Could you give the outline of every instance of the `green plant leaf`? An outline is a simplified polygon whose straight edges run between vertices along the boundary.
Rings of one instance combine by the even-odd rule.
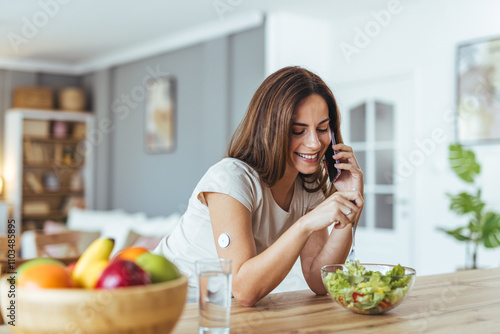
[[[479,239],[480,237],[482,232],[483,226],[480,221],[477,220],[477,219],[473,219],[468,223],[467,228],[471,233],[474,237],[471,239],[475,239],[477,238],[477,234],[479,234]]]
[[[485,247],[490,248],[495,248],[500,246],[500,214],[493,212],[487,212],[483,217],[482,222],[483,228],[482,232],[482,236],[483,242]]]
[[[470,213],[474,213],[480,215],[485,205],[485,204],[478,196],[481,196],[479,191],[477,196],[466,193],[467,192],[462,192],[456,195],[447,194],[451,201],[450,205],[450,209],[459,215],[464,215]]]
[[[453,237],[459,241],[469,241],[471,240],[469,236],[464,235],[461,233],[465,228],[466,227],[461,227],[454,229],[449,230],[444,228],[438,227],[438,230],[442,231]]]
[[[470,183],[474,183],[474,178],[480,173],[481,167],[476,160],[475,155],[473,151],[464,149],[460,144],[450,144],[449,149],[449,162],[452,169],[456,174],[460,178],[466,182]]]

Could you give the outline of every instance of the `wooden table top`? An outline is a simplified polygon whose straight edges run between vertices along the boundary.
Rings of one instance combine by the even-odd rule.
[[[330,296],[316,296],[309,290],[268,295],[254,307],[243,307],[233,300],[231,315],[231,334],[242,333],[394,333],[500,333],[500,268],[491,269],[464,271],[448,274],[418,277],[412,290],[401,305],[383,315],[359,315],[343,309],[332,301]],[[173,333],[177,334],[198,333],[198,312],[196,303],[186,305],[182,316]],[[6,326],[0,326],[0,334],[10,333]]]
[[[382,315],[359,315],[346,310],[334,303],[330,296],[316,296],[310,291],[289,292],[269,295],[263,299],[254,307],[243,307],[233,300],[231,315],[231,333],[367,333],[449,333],[453,331],[463,333],[500,333],[500,268],[491,269],[464,271],[448,274],[417,277],[413,288],[401,305]],[[187,304],[181,319],[174,330],[175,334],[198,333],[198,318],[197,303]]]

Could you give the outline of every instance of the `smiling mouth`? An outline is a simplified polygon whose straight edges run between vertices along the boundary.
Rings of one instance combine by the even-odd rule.
[[[316,160],[318,156],[318,153],[312,155],[308,155],[299,153],[296,153],[298,156],[304,159],[311,160]]]

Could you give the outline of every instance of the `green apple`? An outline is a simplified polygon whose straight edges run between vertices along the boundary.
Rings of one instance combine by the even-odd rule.
[[[27,269],[43,264],[57,264],[63,266],[61,267],[65,267],[64,263],[60,261],[53,258],[45,257],[41,257],[39,258],[35,258],[27,261],[22,264],[18,267],[17,268],[16,273],[17,271],[17,277],[21,277],[21,276]]]
[[[150,274],[152,283],[156,283],[168,281],[173,280],[180,277],[181,275],[177,267],[171,262],[162,255],[153,254],[148,252],[143,254],[138,257],[135,261],[140,267]]]

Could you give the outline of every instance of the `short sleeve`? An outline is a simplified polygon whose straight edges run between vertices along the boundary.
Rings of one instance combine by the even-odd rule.
[[[196,197],[202,204],[206,206],[205,192],[213,192],[226,194],[234,198],[244,205],[251,213],[262,199],[262,193],[259,176],[254,169],[238,159],[226,158],[221,161],[210,168],[200,181],[195,189]]]

